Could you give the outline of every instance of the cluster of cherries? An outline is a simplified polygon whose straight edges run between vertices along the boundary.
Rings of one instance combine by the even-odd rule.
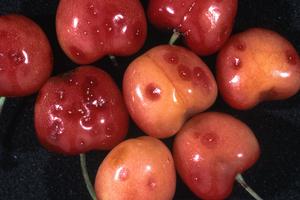
[[[26,96],[39,91],[35,106],[34,119],[37,137],[42,145],[51,151],[68,155],[78,155],[93,150],[111,150],[100,166],[96,177],[95,186],[97,199],[147,199],[168,200],[174,196],[176,184],[176,170],[189,188],[201,199],[224,199],[230,195],[234,179],[245,185],[240,174],[255,163],[260,153],[259,144],[253,133],[247,125],[230,115],[214,112],[201,113],[209,108],[216,100],[218,91],[226,102],[235,109],[247,110],[266,100],[282,100],[294,95],[300,90],[300,63],[298,54],[293,46],[285,39],[273,31],[260,28],[253,28],[230,37],[237,10],[237,0],[209,0],[205,1],[185,0],[176,1],[162,0],[150,0],[148,7],[148,20],[157,27],[175,30],[170,44],[157,46],[138,57],[127,67],[123,80],[123,94],[108,73],[94,66],[80,66],[68,73],[49,78],[53,67],[53,55],[48,39],[40,27],[28,18],[18,15],[0,16],[0,97]],[[61,0],[57,9],[56,22],[57,37],[62,48],[68,57],[77,64],[88,65],[107,55],[112,56],[128,56],[137,52],[144,44],[147,34],[147,23],[143,8],[138,0],[100,1]],[[123,141],[127,135],[129,124],[129,115],[140,129],[148,136]],[[210,69],[199,57],[213,54],[218,51],[215,79]],[[172,153],[158,138],[167,138],[175,135]],[[189,49],[172,44],[180,34]],[[245,186],[256,199],[260,199],[249,187]],[[92,198],[96,199],[90,187]]]

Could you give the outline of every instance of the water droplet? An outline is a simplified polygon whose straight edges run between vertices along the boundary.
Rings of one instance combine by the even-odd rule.
[[[141,30],[140,29],[136,29],[135,35],[138,36],[142,35],[141,34]]]
[[[97,15],[98,11],[97,10],[93,4],[91,4],[88,8],[90,14],[93,15]]]
[[[118,168],[116,173],[116,177],[115,177],[117,180],[124,181],[128,179],[129,174],[129,170],[125,167],[121,166],[123,167]]]
[[[12,62],[12,64],[16,66],[22,64],[23,62],[24,64],[26,59],[24,55],[21,51],[13,51],[9,53],[9,57],[11,62]]]
[[[104,25],[106,26],[106,30],[109,32],[113,31],[112,30],[112,26],[111,26],[107,23]]]
[[[59,100],[63,100],[64,98],[64,90],[60,90],[56,92],[57,96]]]
[[[239,69],[243,66],[242,65],[240,58],[236,57],[233,57],[233,68],[235,69]]]

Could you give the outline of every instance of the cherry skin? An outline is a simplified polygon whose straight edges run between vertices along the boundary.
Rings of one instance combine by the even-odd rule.
[[[173,155],[176,169],[183,180],[192,191],[201,199],[225,199],[231,192],[234,181],[237,174],[241,173],[253,165],[259,157],[260,151],[259,145],[253,133],[247,125],[229,115],[220,113],[209,112],[197,115],[187,122],[176,136],[173,146]]]
[[[69,58],[79,64],[89,64],[103,57],[103,56],[112,54],[116,56],[128,56],[134,54],[141,48],[145,41],[147,32],[146,18],[142,6],[138,0],[126,0],[112,1],[90,0],[86,1],[70,0],[61,0],[57,9],[56,24],[57,37],[62,48]]]
[[[52,49],[46,36],[42,29],[34,22],[30,19],[24,16],[11,14],[9,15],[0,16],[0,96],[24,96],[32,94],[39,90],[50,75],[53,67],[53,60]]]
[[[151,49],[133,61],[128,67],[124,75],[123,84],[123,93],[127,107],[131,116],[138,126],[147,134],[154,137],[163,138],[169,137],[175,134],[183,124],[187,118],[197,113],[205,110],[213,104],[217,95],[217,90],[216,83],[212,74],[206,64],[194,53],[182,47],[167,45],[161,45]]]
[[[260,28],[253,28],[241,33],[235,35],[227,42],[218,55],[216,68],[217,70],[217,80],[221,95],[228,104],[234,108],[244,110],[252,108],[262,101],[277,100],[281,100],[286,99],[296,94],[300,88],[300,63],[299,56],[292,44],[278,34],[272,31]]]
[[[169,149],[160,140],[147,136],[141,137],[124,141],[115,147],[107,156],[101,164],[98,170],[95,182],[95,188],[98,199],[112,199],[149,200],[171,200],[174,196],[176,184],[176,175],[173,158]]]
[[[177,31],[183,34],[185,42],[189,48],[196,53],[203,56],[212,54],[219,50],[231,34],[232,29],[237,10],[237,0],[181,0],[177,1],[161,0],[150,0],[148,10],[148,16],[151,23],[159,28],[175,29]]]
[[[112,148],[123,140],[128,130],[128,114],[121,94],[118,88],[109,75],[105,72],[95,67],[89,66],[82,66],[67,74],[50,78],[42,88],[39,93],[35,106],[35,116],[34,114],[36,132],[40,143],[45,146],[48,150],[60,153],[73,155],[86,152],[92,150],[106,150]]]

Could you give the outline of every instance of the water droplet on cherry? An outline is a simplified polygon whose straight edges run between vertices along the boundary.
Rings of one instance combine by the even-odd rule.
[[[240,58],[236,57],[233,57],[233,68],[235,69],[239,69],[243,66],[242,65]]]
[[[9,53],[9,57],[11,62],[14,66],[18,66],[19,65],[26,62],[26,59],[24,53],[23,53],[20,51],[12,51]]]
[[[50,125],[49,129],[50,129],[49,133],[49,137],[50,139],[55,141],[58,140],[59,135],[61,135],[63,133],[64,129],[64,128],[63,124],[61,120],[54,120],[52,124]]]
[[[129,171],[126,167],[122,167],[120,168],[119,168],[117,172],[119,174],[117,176],[118,180],[123,181],[127,180],[129,175]]]

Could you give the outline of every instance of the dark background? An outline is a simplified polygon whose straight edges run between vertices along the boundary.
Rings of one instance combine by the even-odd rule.
[[[0,117],[0,200],[45,199],[54,200],[74,199],[90,199],[80,171],[79,157],[67,157],[49,152],[40,146],[35,135],[33,123],[33,110],[36,94],[28,97],[18,98],[10,98],[6,101],[3,112]],[[300,128],[300,92],[297,95],[285,101],[263,103],[249,111],[237,111],[230,108],[219,98],[211,110],[229,113],[240,119],[249,125],[255,133],[261,146],[261,156],[257,163],[244,174],[246,181],[265,199],[280,199],[285,200],[300,199],[300,144],[299,140]],[[251,27],[264,27],[277,31],[293,43],[299,53],[300,47],[300,0],[240,0],[238,14],[234,28],[234,32],[239,32]],[[34,20],[43,28],[51,42],[54,53],[54,70],[53,75],[64,72],[77,66],[64,55],[57,42],[55,32],[55,13],[58,4],[58,0],[0,0],[0,15],[13,12],[23,14]],[[147,42],[139,53],[131,57],[123,58],[117,58],[120,66],[115,68],[107,57],[94,64],[100,66],[110,73],[121,87],[122,74],[129,62],[139,55],[155,45],[167,43],[171,33],[159,31],[149,25]],[[90,175],[93,180],[98,167],[107,152],[92,152],[87,155],[87,162]],[[176,195],[174,199],[197,199],[181,181],[178,176]],[[235,184],[230,199],[252,199],[239,185]],[[128,137],[134,137],[142,134],[132,122]],[[215,55],[204,59],[214,72]],[[171,148],[173,138],[164,141]],[[142,2],[146,8],[147,2]]]

